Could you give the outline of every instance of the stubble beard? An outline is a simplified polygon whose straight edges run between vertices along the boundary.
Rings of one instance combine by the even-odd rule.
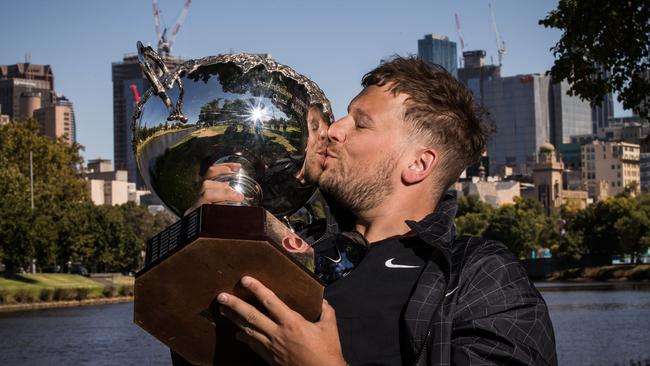
[[[393,187],[390,179],[397,165],[399,154],[395,153],[391,153],[383,160],[373,166],[366,167],[362,170],[353,168],[346,164],[343,164],[342,156],[339,157],[338,164],[332,167],[328,170],[324,170],[319,180],[319,186],[322,190],[331,195],[342,205],[347,208],[355,214],[372,209],[380,205],[393,191]]]
[[[306,160],[305,163],[303,167],[303,171],[304,179],[307,184],[317,184],[319,179],[319,177],[322,172],[322,168],[317,166],[313,166],[309,164],[308,164]]]

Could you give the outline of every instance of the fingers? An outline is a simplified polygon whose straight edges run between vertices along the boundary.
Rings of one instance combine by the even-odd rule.
[[[231,188],[227,182],[219,182],[211,180],[205,180],[202,184],[199,196],[195,202],[185,213],[186,215],[204,204],[214,204],[234,202],[242,202],[245,198],[243,194]]]
[[[223,305],[221,311],[223,315],[232,321],[244,331],[248,335],[257,339],[261,342],[268,342],[266,335],[272,334],[277,330],[277,325],[273,321],[263,314],[253,306],[247,303],[235,296],[224,293],[218,295],[217,300]]]
[[[242,166],[238,163],[221,163],[219,164],[215,164],[210,166],[204,175],[204,179],[208,180],[222,174],[233,173],[239,172]]]
[[[212,204],[224,202],[240,202],[244,200],[244,195],[230,187],[229,182],[220,182],[209,180],[205,180],[202,184],[201,191],[197,203],[201,201],[201,204]]]
[[[267,309],[276,322],[281,325],[286,323],[286,322],[294,319],[296,315],[300,316],[286,305],[283,301],[279,299],[275,293],[266,287],[259,281],[249,276],[244,276],[241,281],[242,285],[251,291],[256,297]]]
[[[268,345],[270,343],[268,337],[259,329],[253,324],[256,322],[256,316],[249,315],[248,319],[245,319],[234,311],[226,306],[222,306],[219,311],[222,315],[230,320],[243,331],[242,334],[250,338],[255,339],[257,343],[264,345]]]

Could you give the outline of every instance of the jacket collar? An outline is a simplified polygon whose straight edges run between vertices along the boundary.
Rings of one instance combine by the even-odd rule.
[[[406,221],[407,225],[419,236],[421,240],[439,250],[447,261],[449,266],[446,268],[451,268],[451,256],[453,244],[456,237],[456,227],[454,221],[458,208],[457,203],[456,192],[451,190],[444,194],[433,213],[427,216],[419,222],[411,221],[413,220]]]

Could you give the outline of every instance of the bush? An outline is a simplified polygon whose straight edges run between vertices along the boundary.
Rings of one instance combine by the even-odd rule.
[[[76,293],[75,300],[77,300],[79,301],[87,299],[90,292],[90,289],[86,288],[78,288],[77,290],[76,288]]]
[[[46,302],[48,301],[52,301],[54,294],[54,290],[47,288],[40,290],[39,300]]]
[[[117,296],[119,292],[117,288],[114,286],[107,286],[109,287],[105,287],[102,292],[102,295],[107,298],[111,298]]]
[[[54,291],[53,300],[58,301],[66,301],[75,300],[77,296],[76,295],[76,289],[60,288],[59,288]]]
[[[23,289],[19,289],[14,295],[14,298],[15,302],[21,303],[25,303],[34,302],[36,298],[32,292],[28,290]]]
[[[6,304],[10,303],[12,298],[9,292],[5,290],[0,290],[0,304]]]
[[[133,296],[134,292],[134,286],[132,285],[124,285],[120,287],[120,292],[119,290],[120,296]]]

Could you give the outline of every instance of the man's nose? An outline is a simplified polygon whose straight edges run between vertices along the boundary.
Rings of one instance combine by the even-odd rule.
[[[336,121],[332,124],[328,130],[328,137],[330,141],[334,141],[337,142],[342,143],[346,140],[346,135],[345,130],[346,124],[351,117],[348,115]]]

